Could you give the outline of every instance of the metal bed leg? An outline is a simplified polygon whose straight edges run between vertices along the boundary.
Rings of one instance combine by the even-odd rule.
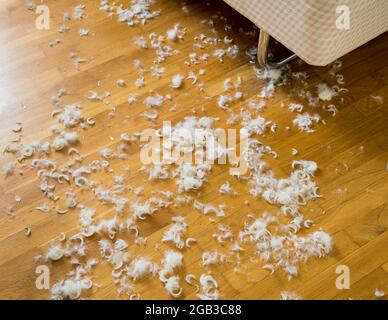
[[[279,68],[283,66],[297,57],[296,53],[292,55],[281,61],[277,62],[268,61],[268,48],[269,44],[270,36],[266,31],[260,30],[258,45],[257,59],[260,66],[263,67]]]

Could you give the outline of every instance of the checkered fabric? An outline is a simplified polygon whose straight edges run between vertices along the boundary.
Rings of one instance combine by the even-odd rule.
[[[312,65],[324,66],[330,63],[388,30],[388,0],[223,0],[227,3],[289,49],[294,52],[303,60]],[[350,29],[338,29],[336,23],[343,12],[336,9],[343,4],[349,8]]]

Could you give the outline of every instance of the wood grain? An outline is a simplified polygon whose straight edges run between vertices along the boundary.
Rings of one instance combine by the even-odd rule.
[[[63,86],[71,93],[63,97],[61,104],[80,102],[84,108],[84,114],[95,118],[96,126],[78,131],[81,142],[77,147],[87,162],[99,158],[100,148],[118,146],[121,132],[133,133],[151,127],[160,127],[165,119],[175,123],[195,111],[197,115],[220,117],[220,126],[225,125],[228,113],[217,108],[217,96],[223,92],[225,78],[243,77],[244,101],[233,104],[232,109],[237,112],[260,93],[263,82],[256,77],[245,51],[256,45],[257,37],[241,33],[239,29],[252,30],[251,24],[221,1],[186,1],[190,14],[182,12],[180,1],[157,0],[157,5],[162,11],[161,15],[141,26],[129,27],[99,10],[98,1],[86,1],[86,17],[81,21],[68,21],[70,31],[59,35],[56,28],[62,24],[63,11],[71,12],[78,1],[70,0],[45,1],[51,12],[51,30],[35,30],[35,14],[25,9],[25,0],[6,0],[0,2],[0,144],[2,149],[15,135],[12,131],[18,121],[23,124],[22,141],[45,140],[52,136],[49,127],[56,122],[50,115],[53,109],[50,99]],[[291,124],[295,113],[280,107],[281,103],[300,102],[293,94],[293,83],[279,88],[262,113],[265,118],[277,122],[279,129],[276,134],[269,134],[261,139],[279,153],[279,158],[268,160],[276,174],[287,176],[293,159],[291,148],[297,148],[300,158],[316,161],[321,169],[316,178],[323,198],[303,208],[304,215],[315,221],[314,229],[322,228],[333,236],[334,251],[325,259],[313,259],[301,265],[300,276],[290,282],[281,270],[272,275],[250,260],[249,254],[242,254],[242,267],[235,273],[233,262],[209,268],[219,283],[222,299],[278,299],[282,290],[291,290],[306,299],[374,299],[375,288],[388,292],[388,65],[388,35],[384,34],[342,58],[345,86],[349,91],[342,100],[334,98],[339,111],[335,117],[321,108],[305,107],[309,112],[318,112],[327,125],[318,125],[314,134],[299,133]],[[34,257],[43,252],[61,232],[71,235],[77,231],[79,218],[76,210],[64,215],[38,213],[34,208],[43,202],[35,171],[27,170],[22,174],[0,179],[0,203],[2,209],[11,204],[15,206],[15,216],[12,220],[3,213],[0,217],[0,299],[45,299],[50,297],[50,291],[36,289]],[[189,225],[189,236],[197,238],[198,244],[184,250],[184,269],[178,272],[182,279],[187,272],[199,276],[209,270],[200,265],[202,251],[220,247],[212,237],[217,226],[191,207],[166,209],[154,217],[141,223],[141,234],[147,238],[147,246],[141,247],[131,244],[129,250],[135,254],[145,254],[159,261],[169,245],[163,244],[154,250],[175,214],[185,215]],[[216,205],[225,203],[227,215],[221,222],[231,225],[234,232],[240,230],[248,213],[274,212],[274,207],[249,195],[247,185],[242,181],[233,180],[225,167],[216,164],[199,197],[200,201]],[[163,34],[178,22],[188,30],[183,40],[175,45],[180,52],[162,63],[167,72],[158,80],[146,73],[146,87],[138,89],[133,85],[138,75],[132,60],[139,59],[148,69],[155,58],[154,50],[143,50],[134,45],[133,37],[153,32]],[[210,36],[209,26],[201,21],[219,13],[226,17],[233,29],[227,31],[223,21],[213,16],[215,34],[221,39],[228,34],[240,48],[240,55],[235,59],[226,58],[222,64],[213,58],[197,66],[189,67],[183,64],[193,50],[194,37],[202,33]],[[139,147],[132,146],[127,161],[111,161],[112,174],[98,173],[95,177],[96,181],[108,186],[113,184],[113,176],[123,173],[124,164],[130,167],[125,179],[131,186],[144,188],[146,195],[155,190],[176,191],[175,181],[150,183],[140,171]],[[90,290],[89,297],[100,299],[124,299],[128,297],[118,295],[109,264],[102,262],[97,266],[93,278],[101,287]],[[159,117],[153,124],[140,115],[144,110],[143,100],[151,90],[163,94],[170,93],[174,98],[159,111]],[[207,73],[199,78],[206,85],[202,93],[187,80],[183,88],[174,91],[168,86],[172,75],[205,68]],[[143,299],[170,299],[158,279],[147,279],[135,284]],[[313,90],[318,82],[329,81],[328,68],[318,68],[295,62],[291,68],[309,74],[308,88]],[[348,265],[351,272],[351,288],[342,292],[335,287],[337,265]],[[97,209],[97,218],[113,216],[112,208],[100,204],[84,191],[77,196],[81,202]],[[50,263],[52,283],[62,278],[71,269],[67,261]],[[108,105],[85,99],[90,90],[111,92]],[[220,195],[217,190],[227,179],[240,194],[235,197]],[[87,60],[77,71],[69,55],[71,50]],[[195,289],[182,281],[184,298],[196,299]],[[98,256],[96,241],[88,240],[89,255]],[[139,103],[128,105],[128,93],[137,93]],[[77,32],[80,27],[90,29],[91,35],[82,39]],[[57,153],[52,157],[59,163],[65,163],[66,154]],[[62,195],[68,190],[67,186],[58,185],[55,193]],[[5,154],[0,160],[1,167],[14,158]],[[61,38],[60,44],[50,48],[49,42],[56,38]],[[127,85],[123,88],[117,86],[116,79],[124,79]],[[376,102],[371,96],[383,96],[383,103]],[[24,229],[31,227],[32,235],[26,238]],[[21,203],[15,203],[15,194],[23,198]],[[116,111],[114,119],[108,116],[113,107]],[[125,234],[125,240],[132,243],[133,237]],[[175,112],[168,111],[175,103],[177,107]]]

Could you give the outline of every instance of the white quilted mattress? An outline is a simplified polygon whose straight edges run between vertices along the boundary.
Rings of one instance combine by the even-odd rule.
[[[275,39],[294,52],[302,59],[312,65],[324,66],[330,63],[388,30],[388,0],[268,0],[223,0],[249,19],[260,28],[266,31]],[[349,9],[349,29],[338,29],[336,23],[341,13],[335,10],[341,5],[346,5]],[[341,23],[339,27],[345,27]]]

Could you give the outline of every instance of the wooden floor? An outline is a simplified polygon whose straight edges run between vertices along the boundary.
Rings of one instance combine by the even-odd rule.
[[[160,16],[142,26],[129,27],[99,10],[99,1],[82,1],[86,6],[86,17],[81,21],[69,21],[70,31],[59,35],[56,28],[62,24],[63,11],[71,11],[80,1],[68,0],[45,1],[51,11],[51,30],[35,30],[35,14],[25,9],[25,0],[3,0],[0,4],[0,143],[1,149],[17,135],[12,131],[18,122],[22,122],[22,142],[45,139],[51,136],[49,127],[56,122],[51,116],[53,108],[50,98],[64,86],[70,94],[62,98],[62,103],[82,102],[85,115],[96,118],[96,125],[86,130],[78,129],[81,142],[77,147],[86,160],[99,159],[99,150],[105,146],[117,146],[121,132],[133,133],[149,127],[160,127],[164,119],[176,122],[196,110],[197,114],[220,117],[220,127],[229,114],[217,108],[217,96],[222,93],[224,79],[242,76],[245,100],[231,106],[236,112],[260,92],[263,82],[257,78],[245,50],[255,45],[257,38],[239,32],[239,26],[251,31],[251,24],[221,1],[213,1],[210,7],[203,1],[188,0],[189,15],[183,12],[179,1],[158,0],[156,5],[162,9]],[[312,259],[301,266],[300,275],[290,282],[281,270],[272,275],[250,259],[250,254],[242,255],[241,267],[235,273],[233,264],[227,263],[209,268],[219,284],[222,299],[279,299],[281,290],[293,291],[305,299],[375,299],[375,288],[388,292],[388,35],[384,34],[344,57],[341,71],[349,93],[333,101],[340,110],[335,117],[320,108],[307,110],[319,113],[326,123],[317,125],[314,134],[299,133],[292,125],[293,113],[279,106],[283,103],[302,101],[292,95],[293,83],[278,89],[262,113],[265,118],[275,121],[279,127],[278,132],[261,139],[279,153],[279,158],[270,162],[275,172],[285,176],[290,173],[291,148],[299,149],[299,158],[317,161],[320,169],[316,179],[323,197],[303,208],[304,215],[315,222],[314,230],[321,228],[334,237],[334,251],[325,259]],[[23,174],[0,179],[0,202],[2,210],[10,205],[14,206],[14,218],[0,214],[0,299],[38,299],[51,297],[49,291],[35,289],[35,256],[43,253],[60,233],[73,234],[78,230],[78,209],[63,215],[37,212],[34,208],[43,202],[35,171],[25,169]],[[141,234],[149,238],[146,247],[130,245],[130,251],[151,256],[158,262],[168,245],[162,244],[157,251],[154,247],[175,214],[185,215],[189,224],[188,234],[199,242],[184,251],[184,269],[178,274],[194,273],[197,277],[208,270],[200,266],[202,252],[219,246],[212,237],[216,226],[192,207],[166,210],[141,224]],[[241,228],[248,213],[274,212],[275,208],[249,195],[243,181],[232,180],[227,169],[216,165],[199,197],[202,202],[227,205],[226,216],[221,222],[231,225],[235,232]],[[146,87],[137,90],[133,82],[138,77],[132,61],[139,58],[147,69],[155,57],[154,50],[142,50],[133,44],[133,37],[154,32],[162,35],[177,22],[188,29],[184,40],[174,46],[182,52],[163,63],[166,72],[159,81],[146,73]],[[233,60],[227,57],[222,64],[213,58],[197,66],[189,67],[183,63],[193,51],[193,38],[201,33],[210,34],[208,24],[199,22],[218,12],[227,17],[234,29],[226,31],[222,20],[214,18],[214,27],[221,39],[228,33],[240,48],[240,56]],[[127,161],[112,161],[113,174],[98,174],[96,180],[100,182],[113,181],[113,175],[122,173],[124,165],[129,165],[130,170],[126,177],[131,186],[144,188],[146,194],[153,190],[176,190],[175,182],[148,182],[147,177],[137,170],[141,167],[138,150],[134,150]],[[97,266],[93,278],[101,287],[92,289],[89,297],[100,299],[124,299],[128,297],[118,295],[109,264],[102,262]],[[163,94],[172,93],[173,101],[163,106],[154,124],[142,117],[144,97],[152,90]],[[205,68],[207,73],[199,78],[206,84],[203,93],[186,81],[182,89],[174,91],[168,86],[172,75]],[[158,279],[147,279],[135,284],[143,299],[169,299]],[[320,81],[330,81],[327,68],[312,67],[296,62],[291,67],[297,71],[305,71],[309,74],[308,84],[312,91]],[[338,290],[335,285],[337,265],[347,265],[350,269],[350,290]],[[97,208],[97,218],[113,216],[111,208],[100,204],[87,193],[79,193],[79,201]],[[63,278],[70,269],[68,262],[60,261],[49,264],[52,283]],[[90,90],[111,91],[110,104],[86,100]],[[217,189],[227,179],[240,194],[234,197],[220,195]],[[72,51],[87,60],[77,71],[68,53]],[[196,299],[195,289],[182,281],[184,299]],[[127,103],[128,92],[139,94],[138,103],[131,106]],[[89,254],[98,257],[96,242],[89,240]],[[92,34],[82,38],[77,34],[80,27],[88,28]],[[0,166],[14,159],[9,154],[0,158]],[[57,153],[53,157],[59,162],[65,162],[66,156]],[[116,79],[126,80],[127,87],[117,87]],[[55,192],[62,194],[70,188],[59,185]],[[49,43],[59,37],[62,42],[50,48]],[[370,96],[383,96],[383,103],[379,103]],[[31,237],[24,235],[26,226],[32,229]],[[176,112],[168,111],[173,104],[177,105]],[[21,196],[21,203],[15,202],[15,195]],[[108,116],[115,106],[115,117]],[[132,239],[129,235],[124,237],[130,244]],[[243,203],[249,199],[249,208]]]

